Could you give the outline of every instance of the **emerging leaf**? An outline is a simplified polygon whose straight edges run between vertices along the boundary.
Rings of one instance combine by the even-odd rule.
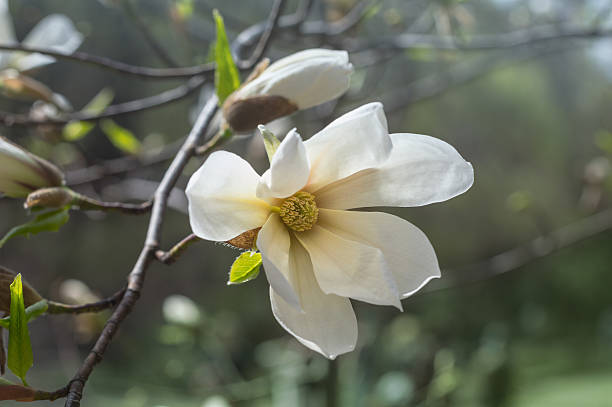
[[[243,283],[254,279],[258,276],[262,262],[262,257],[260,253],[251,251],[248,251],[241,254],[234,262],[231,267],[228,285]]]
[[[226,98],[240,86],[240,81],[239,74],[231,53],[230,45],[228,41],[222,17],[218,11],[214,9],[213,14],[216,25],[216,29],[217,39],[215,45],[215,60],[216,64],[215,75],[215,86],[220,105],[224,102]]]
[[[114,95],[113,91],[108,88],[104,88],[80,111],[90,114],[100,114],[109,106],[113,99]],[[95,126],[95,124],[91,122],[77,121],[73,121],[64,126],[63,131],[63,136],[65,140],[71,141],[75,141],[80,139],[87,135]]]
[[[0,311],[8,313],[10,312],[10,304],[11,300],[10,285],[14,280],[16,273],[4,267],[0,266]],[[37,291],[24,280],[22,280],[25,307],[28,307],[36,303],[40,302],[43,298]],[[8,328],[8,321],[5,327]]]
[[[25,386],[28,386],[25,378],[27,372],[33,364],[33,356],[27,324],[27,320],[24,303],[21,275],[18,274],[10,287],[11,291],[10,321],[9,330],[8,359],[8,367],[16,376],[20,378]]]
[[[10,239],[17,236],[28,236],[45,231],[56,231],[68,221],[69,217],[69,207],[65,207],[58,209],[44,212],[39,214],[31,221],[13,228],[0,240],[0,248]]]
[[[139,152],[141,148],[141,144],[131,131],[118,125],[113,120],[108,119],[101,121],[100,125],[102,130],[114,146],[124,152],[131,154],[135,154]]]

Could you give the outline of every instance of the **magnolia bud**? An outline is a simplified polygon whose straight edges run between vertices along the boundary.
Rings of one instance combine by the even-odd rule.
[[[0,193],[15,198],[21,198],[25,197],[32,192],[42,188],[63,185],[64,181],[62,172],[53,164],[28,152],[4,138],[0,136]]]
[[[53,92],[46,86],[40,82],[28,76],[21,74],[16,69],[7,69],[0,72],[0,88],[5,95],[12,98],[18,98],[28,100],[36,100],[53,101]]]
[[[269,122],[292,113],[299,108],[290,101],[282,96],[269,95],[250,97],[234,101],[230,98],[230,103],[225,103],[223,107],[224,118],[233,130],[237,132],[247,132],[253,130],[260,124]]]
[[[354,67],[349,63],[348,52],[320,49],[310,49],[293,54],[270,65],[260,73],[251,78],[228,98],[224,104],[223,111],[225,119],[232,129],[241,132],[253,130],[259,124],[265,123],[289,114],[299,109],[305,109],[328,101],[340,96],[348,89],[350,77]]]
[[[10,294],[10,286],[17,274],[12,271],[1,266],[0,267],[0,311],[8,313],[10,312],[11,295]],[[22,282],[25,308],[43,299],[41,295],[23,279]]]
[[[24,207],[27,209],[37,206],[48,208],[60,208],[69,204],[74,201],[74,193],[66,187],[53,187],[51,188],[45,188],[34,191],[28,195]]]

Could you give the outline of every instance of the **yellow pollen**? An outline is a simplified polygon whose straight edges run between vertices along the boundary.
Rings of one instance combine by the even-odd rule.
[[[318,219],[318,208],[316,204],[314,195],[304,191],[301,191],[296,193],[292,196],[285,199],[280,206],[279,215],[282,221],[290,228],[299,232],[310,230],[317,221]]]

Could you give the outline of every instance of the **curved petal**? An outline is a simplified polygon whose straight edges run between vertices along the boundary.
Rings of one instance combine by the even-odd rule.
[[[361,212],[337,210],[319,209],[319,221],[330,231],[346,239],[354,240],[363,244],[377,248],[382,251],[383,257],[393,274],[402,299],[411,295],[417,291],[433,278],[439,278],[441,275],[435,251],[427,237],[418,227],[403,219],[389,214],[378,212]]]
[[[289,258],[290,242],[290,236],[286,228],[277,214],[272,214],[258,233],[256,245],[262,256],[263,266],[269,283],[282,298],[299,312],[300,308],[300,303],[296,288],[297,278],[295,269],[291,267]]]
[[[274,289],[270,286],[270,297],[273,314],[281,326],[307,347],[322,354],[328,358],[332,359],[341,354],[352,351],[355,347],[357,339],[357,322],[349,299],[331,294],[326,294],[321,291],[314,276],[310,259],[308,254],[297,240],[291,238],[290,260],[291,266],[297,275],[302,307],[302,313],[286,302]]]
[[[288,133],[279,146],[272,159],[270,167],[262,176],[257,187],[257,196],[262,199],[279,198],[285,198],[290,196],[301,189],[307,182],[309,175],[310,167],[304,144],[299,134],[293,129]]]
[[[353,68],[349,61],[348,53],[344,51],[339,51],[319,49],[312,49],[296,53],[272,64],[258,77],[237,91],[237,98],[243,98],[259,95],[269,95],[282,96],[297,105],[299,109],[305,109],[333,99],[343,94],[349,87],[350,78]]]
[[[307,188],[312,191],[364,169],[381,166],[388,158],[392,149],[392,143],[388,133],[387,123],[382,104],[377,102],[364,105],[338,118],[305,142],[306,149],[311,165],[311,173]]]
[[[401,310],[400,296],[392,274],[384,258],[382,251],[377,248],[355,241],[344,238],[326,229],[320,221],[310,231],[295,233],[296,237],[310,255],[316,280],[323,292],[351,298],[378,305],[393,305]]]
[[[265,222],[270,213],[268,204],[257,198],[255,193],[259,176],[246,161],[234,154],[224,151],[219,151],[211,154],[202,166],[191,177],[186,189],[186,193],[189,203],[189,216],[192,229],[197,236],[204,239],[218,241],[225,241],[237,236],[246,231],[262,226]]]
[[[75,27],[71,20],[64,15],[58,14],[53,14],[42,19],[32,30],[23,41],[23,45],[33,47],[50,49],[56,51],[69,54],[75,51],[79,47],[83,40],[83,36]],[[11,63],[20,71],[24,71],[39,67],[54,62],[55,58],[39,54],[31,54],[24,56],[19,56]]]
[[[346,209],[379,206],[398,206],[405,207],[425,205],[450,199],[468,190],[474,182],[473,167],[449,144],[443,141],[429,136],[403,133],[404,134],[392,134],[393,149],[388,160],[378,168],[365,170],[331,184],[315,192],[318,206],[331,209]]]

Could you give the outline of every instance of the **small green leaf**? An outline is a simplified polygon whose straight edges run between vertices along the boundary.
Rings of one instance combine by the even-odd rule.
[[[103,88],[82,110],[82,112],[95,115],[100,114],[110,105],[114,97],[113,91],[109,88]],[[63,127],[63,136],[66,141],[75,141],[80,139],[87,135],[95,126],[95,124],[91,122],[77,121],[72,121]]]
[[[262,262],[262,258],[261,254],[257,252],[247,251],[238,256],[231,267],[228,285],[234,284],[238,284],[246,282],[256,278],[258,276]]]
[[[45,231],[56,231],[68,221],[69,217],[69,207],[64,207],[64,208],[47,211],[40,213],[31,221],[13,228],[0,240],[0,248],[10,239],[19,236],[28,236]]]
[[[21,274],[18,274],[13,282],[10,286],[11,295],[10,318],[9,334],[8,355],[8,367],[16,376],[20,378],[25,386],[29,386],[25,379],[27,371],[33,364],[33,356],[27,324],[27,320],[24,303]]]
[[[101,129],[115,147],[129,154],[135,154],[139,152],[141,148],[141,144],[131,131],[120,126],[110,119],[107,119],[100,122]]]
[[[81,110],[84,112],[90,114],[101,114],[110,105],[113,100],[114,96],[114,92],[109,88],[104,88]]]
[[[259,125],[258,128],[263,138],[265,149],[268,156],[270,163],[278,147],[281,143],[279,139],[270,131],[263,125]]]
[[[240,86],[240,81],[239,74],[231,53],[230,45],[228,41],[224,25],[223,18],[217,10],[213,10],[213,15],[216,25],[216,33],[217,37],[215,45],[215,60],[216,64],[215,75],[215,86],[220,105],[224,102],[226,98]]]
[[[62,134],[64,139],[68,141],[75,141],[80,139],[87,135],[95,126],[92,122],[76,121],[71,121],[63,127]]]

